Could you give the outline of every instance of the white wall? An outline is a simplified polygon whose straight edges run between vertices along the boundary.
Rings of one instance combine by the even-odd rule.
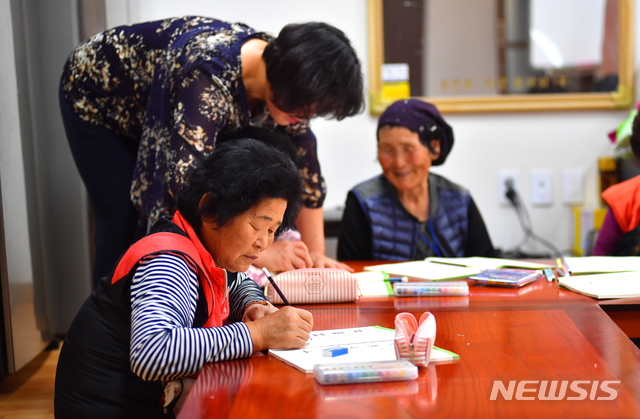
[[[470,189],[483,215],[495,245],[502,248],[511,248],[524,236],[514,210],[498,203],[498,171],[515,170],[520,173],[522,198],[531,215],[534,232],[564,251],[572,246],[572,223],[570,207],[561,203],[561,170],[578,169],[585,172],[585,206],[598,206],[597,157],[612,155],[613,151],[606,134],[615,128],[628,114],[627,110],[617,111],[543,112],[529,113],[459,114],[445,115],[454,130],[456,141],[453,151],[444,166],[435,170]],[[108,26],[156,19],[186,14],[200,14],[228,20],[242,21],[258,29],[276,33],[286,23],[316,20],[331,23],[345,32],[352,42],[364,66],[364,75],[368,78],[367,19],[367,0],[329,0],[317,1],[279,0],[192,0],[185,2],[166,0],[107,0]],[[343,204],[348,190],[357,183],[380,172],[376,160],[375,137],[376,119],[365,113],[339,122],[322,120],[313,121],[312,126],[318,138],[320,161],[329,189],[324,208],[331,210]],[[530,195],[530,172],[535,169],[550,169],[553,175],[553,205],[545,207],[532,207]],[[640,11],[640,0],[634,0],[635,10]],[[534,245],[528,251],[543,251],[541,247]],[[640,45],[637,34],[635,44]],[[640,55],[636,52],[636,64]]]

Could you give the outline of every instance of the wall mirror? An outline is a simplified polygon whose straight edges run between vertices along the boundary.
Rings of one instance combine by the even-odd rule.
[[[370,109],[373,115],[379,114],[394,100],[409,97],[420,97],[437,105],[442,112],[490,112],[629,108],[633,103],[633,53],[632,0],[369,0]]]

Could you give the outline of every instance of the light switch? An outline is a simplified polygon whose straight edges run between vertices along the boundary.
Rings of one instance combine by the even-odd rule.
[[[562,188],[563,204],[582,204],[584,199],[584,172],[579,169],[566,169],[562,171]]]

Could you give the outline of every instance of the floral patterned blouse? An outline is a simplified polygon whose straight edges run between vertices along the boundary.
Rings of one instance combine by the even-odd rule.
[[[242,77],[240,50],[245,41],[256,38],[269,41],[273,36],[258,32],[241,23],[231,23],[209,18],[191,16],[117,27],[92,36],[77,47],[67,60],[61,82],[65,97],[81,120],[106,127],[139,148],[132,182],[131,197],[135,206],[152,221],[175,210],[174,199],[190,169],[213,149],[219,136],[250,126],[274,129],[276,125],[265,106],[256,112],[250,108]],[[326,189],[317,158],[316,140],[306,121],[285,127],[300,155],[299,168],[305,182],[305,206],[312,208],[322,207]]]

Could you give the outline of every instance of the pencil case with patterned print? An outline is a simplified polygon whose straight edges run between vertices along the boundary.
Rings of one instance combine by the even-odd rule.
[[[325,268],[314,268],[294,270],[281,273],[272,278],[289,303],[294,304],[306,304],[352,302],[358,299],[358,290],[356,277],[346,270]],[[269,301],[274,304],[280,304],[284,303],[272,285],[268,283],[265,293]]]

